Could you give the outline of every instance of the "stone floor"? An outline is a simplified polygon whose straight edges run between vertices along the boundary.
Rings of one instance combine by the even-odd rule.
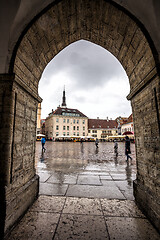
[[[80,240],[96,239],[121,240],[150,240],[148,239],[156,240],[160,239],[160,236],[151,224],[136,206],[133,195],[133,181],[136,177],[135,147],[133,143],[131,146],[133,161],[127,163],[125,159],[124,150],[124,143],[119,143],[118,156],[113,153],[113,143],[100,143],[98,151],[95,147],[94,143],[84,143],[83,146],[79,143],[62,143],[46,142],[46,152],[42,154],[40,143],[37,143],[36,159],[36,165],[37,173],[40,177],[40,195],[38,199],[29,210],[8,238],[8,240],[37,240],[41,239],[48,240],[66,240],[71,239]]]
[[[47,142],[47,149],[45,153],[41,153],[41,147],[40,143],[37,143],[37,151],[36,156],[37,168],[37,172],[40,177],[40,194],[62,196],[84,197],[116,199],[124,199],[134,200],[133,193],[133,181],[136,177],[135,147],[132,143],[132,155],[133,159],[132,164],[130,162],[126,163],[124,152],[124,143],[119,143],[119,149],[118,156],[115,155],[113,151],[113,143],[99,143],[99,149],[95,149],[94,143],[83,143],[83,146],[79,143],[65,143],[63,142],[59,143]]]

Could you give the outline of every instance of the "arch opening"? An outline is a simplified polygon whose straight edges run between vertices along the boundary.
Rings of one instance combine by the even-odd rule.
[[[60,1],[41,16],[34,22],[23,37],[20,43],[16,53],[13,70],[15,76],[12,87],[7,91],[12,91],[11,98],[12,105],[11,110],[11,121],[13,124],[11,139],[11,146],[8,151],[11,157],[7,163],[9,165],[4,169],[5,180],[8,186],[12,186],[12,192],[8,192],[8,198],[14,195],[21,199],[28,196],[27,188],[26,187],[21,197],[16,189],[21,189],[28,184],[32,185],[31,197],[29,201],[19,207],[19,212],[6,223],[7,230],[31,203],[37,194],[36,190],[38,185],[34,166],[36,117],[37,105],[41,100],[38,94],[38,84],[43,71],[46,65],[63,49],[70,44],[74,42],[82,39],[90,41],[101,46],[113,54],[120,62],[124,68],[128,76],[130,85],[130,93],[128,97],[131,101],[135,126],[137,165],[137,180],[135,183],[135,196],[138,204],[158,229],[159,223],[158,216],[158,199],[159,195],[158,178],[159,174],[158,161],[160,155],[159,140],[160,136],[159,113],[159,74],[158,74],[154,56],[150,46],[145,36],[137,23],[124,12],[108,2],[104,1]]]
[[[86,40],[80,40],[71,44],[60,52],[54,59],[49,62],[44,71],[41,77],[38,91],[43,100],[41,104],[42,112],[41,110],[42,118],[46,118],[51,110],[61,105],[62,99],[62,91],[65,86],[67,97],[67,106],[80,109],[86,115],[90,118],[94,118],[98,117],[105,120],[107,116],[110,118],[114,119],[119,116],[127,117],[132,113],[130,103],[126,98],[130,91],[129,80],[122,66],[114,56],[101,47]],[[120,105],[123,110],[120,110]]]

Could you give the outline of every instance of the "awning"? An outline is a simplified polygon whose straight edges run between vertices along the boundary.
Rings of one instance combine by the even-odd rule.
[[[121,135],[117,135],[115,136],[108,136],[109,139],[112,138],[110,139],[115,138],[125,138],[125,136]]]
[[[134,135],[134,132],[128,131],[127,131],[122,134],[124,135]]]
[[[43,134],[37,134],[36,137],[45,137],[45,135]]]

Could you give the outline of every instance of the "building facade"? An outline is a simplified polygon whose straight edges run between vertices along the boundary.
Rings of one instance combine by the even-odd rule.
[[[88,119],[88,135],[102,140],[107,140],[109,136],[114,136],[118,135],[118,133],[117,126],[118,126],[116,121],[115,120],[101,119],[97,118],[99,119]]]
[[[38,104],[37,115],[37,123],[36,134],[40,134],[41,130],[41,103]]]
[[[118,135],[122,135],[122,133],[121,128],[123,124],[127,123],[128,119],[127,117],[122,117],[120,116],[115,119],[118,125],[117,127],[118,129]]]
[[[84,137],[88,135],[88,117],[78,110],[77,109],[67,108],[65,94],[65,89],[63,92],[62,104],[60,108],[60,105],[54,112],[52,109],[52,111],[46,119],[45,122],[45,130],[46,138],[49,139],[54,139],[59,137],[68,136],[72,137],[77,136],[82,136]]]
[[[133,120],[132,113],[128,118],[126,123],[122,124],[121,129],[121,134],[124,135],[126,134],[124,133],[129,134],[133,134],[134,136],[134,129]]]

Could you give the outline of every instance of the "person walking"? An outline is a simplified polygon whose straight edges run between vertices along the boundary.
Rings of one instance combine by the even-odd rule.
[[[98,147],[98,145],[99,141],[97,137],[95,143],[97,149]]]
[[[83,138],[81,138],[80,140],[82,147],[83,145]]]
[[[118,144],[116,138],[114,141],[114,151],[117,156],[118,154]]]
[[[45,153],[45,149],[46,150],[44,146],[46,141],[45,137],[44,136],[41,140],[42,148],[42,152],[44,150]]]
[[[131,156],[128,154],[131,154],[130,145],[130,140],[128,136],[126,136],[125,139],[125,154],[127,157],[127,161],[126,159],[127,163],[129,158],[130,159],[132,160]]]

